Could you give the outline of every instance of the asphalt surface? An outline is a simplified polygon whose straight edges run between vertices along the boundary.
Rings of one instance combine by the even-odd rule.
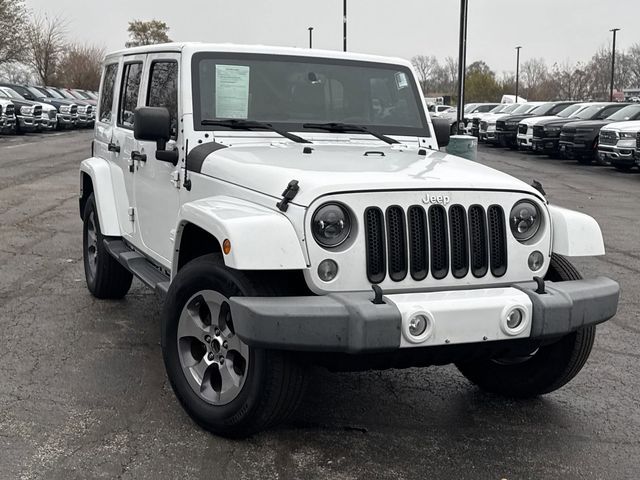
[[[304,479],[441,478],[450,479],[634,479],[640,477],[640,383],[639,374],[640,174],[623,174],[607,167],[587,166],[480,146],[479,161],[528,181],[540,180],[553,203],[594,215],[604,232],[608,253],[606,257],[575,260],[585,276],[608,275],[620,281],[623,291],[618,317],[599,327],[594,350],[581,374],[560,391],[536,400],[517,402],[482,393],[471,385],[452,367],[341,374],[315,371],[302,407],[290,423],[244,441],[230,441],[214,437],[198,428],[181,409],[168,383],[162,362],[158,319],[161,307],[155,295],[137,282],[124,301],[99,301],[90,296],[85,286],[81,255],[81,229],[77,199],[79,162],[89,154],[90,132],[0,138],[0,479],[63,479],[112,478],[135,479],[255,478]]]

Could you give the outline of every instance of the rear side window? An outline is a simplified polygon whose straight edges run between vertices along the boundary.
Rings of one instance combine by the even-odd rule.
[[[118,125],[125,128],[133,129],[134,123],[134,113],[138,103],[139,90],[142,72],[142,62],[138,63],[131,63],[124,66],[121,91],[118,114]]]
[[[156,61],[151,66],[149,78],[149,86],[147,98],[147,106],[156,107],[164,107],[168,109],[171,119],[172,137],[177,139],[178,115],[178,63],[175,61]]]
[[[112,110],[113,106],[114,92],[118,64],[111,64],[106,66],[104,73],[103,87],[102,94],[100,101],[100,106],[99,121],[107,123],[111,122],[112,118]]]

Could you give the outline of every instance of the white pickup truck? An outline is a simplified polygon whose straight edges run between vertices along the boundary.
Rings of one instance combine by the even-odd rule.
[[[454,363],[467,378],[482,389],[514,397],[529,397],[552,392],[571,380],[583,368],[593,344],[596,325],[616,315],[619,285],[606,277],[583,279],[566,257],[605,254],[599,225],[589,216],[549,204],[541,190],[491,168],[440,152],[450,133],[430,119],[410,62],[398,59],[329,51],[189,43],[177,43],[133,48],[109,54],[104,62],[92,155],[81,163],[79,207],[83,223],[83,253],[88,290],[102,300],[125,297],[135,276],[163,297],[161,344],[168,377],[180,403],[199,425],[219,435],[244,437],[285,419],[300,402],[310,362],[339,370],[421,366]]]

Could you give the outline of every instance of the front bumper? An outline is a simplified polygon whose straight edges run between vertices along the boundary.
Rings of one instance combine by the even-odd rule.
[[[528,282],[497,288],[384,295],[382,304],[373,304],[371,293],[359,292],[300,297],[231,297],[230,302],[232,316],[236,332],[243,341],[253,347],[302,351],[354,353],[382,352],[415,347],[439,347],[451,345],[483,345],[489,342],[527,339],[538,340],[562,336],[583,327],[604,322],[616,314],[619,295],[619,284],[607,278],[599,278],[553,283],[547,281],[545,293],[536,293],[536,282]],[[418,314],[424,315],[429,319],[430,335],[418,341],[409,334],[408,326],[411,318]],[[518,307],[524,313],[522,329],[516,333],[505,328],[506,314]]]
[[[636,148],[623,148],[613,145],[598,145],[598,152],[602,158],[621,165],[635,165]]]
[[[533,139],[532,135],[530,134],[520,134],[520,132],[517,136],[517,142],[519,147],[522,148],[526,148],[528,149],[532,147]]]
[[[517,131],[497,130],[496,133],[496,140],[498,144],[505,147],[508,146],[515,146],[516,144]]]
[[[70,127],[72,128],[76,126],[77,122],[77,115],[73,114],[63,113],[58,113],[57,116],[58,127]]]
[[[8,132],[13,131],[14,127],[15,129],[16,120],[14,116],[8,117],[5,115],[1,115],[0,118],[0,131],[4,132]]]
[[[21,131],[38,131],[41,127],[41,118],[25,115],[17,115],[17,122]]]
[[[533,137],[532,142],[532,150],[543,153],[553,153],[559,151],[559,137],[544,137],[546,138]]]

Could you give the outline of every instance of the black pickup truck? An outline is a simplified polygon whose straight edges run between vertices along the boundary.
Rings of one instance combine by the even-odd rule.
[[[526,114],[513,114],[502,117],[496,122],[496,139],[498,144],[503,147],[516,148],[517,142],[518,124],[525,118],[541,116],[553,116],[560,112],[569,106],[578,102],[566,101],[558,101],[554,102],[543,103]]]
[[[571,123],[584,120],[601,120],[608,117],[628,104],[608,102],[596,102],[589,106],[570,118],[557,118],[541,121],[533,127],[532,151],[538,152],[546,154],[552,157],[559,157],[561,154],[559,146],[560,136],[563,127]]]
[[[559,141],[559,147],[561,152],[568,158],[576,159],[580,164],[589,164],[596,158],[598,150],[598,141],[601,128],[611,123],[636,120],[640,119],[640,104],[632,104],[620,109],[605,119],[599,119],[579,121],[566,125],[562,128]]]

